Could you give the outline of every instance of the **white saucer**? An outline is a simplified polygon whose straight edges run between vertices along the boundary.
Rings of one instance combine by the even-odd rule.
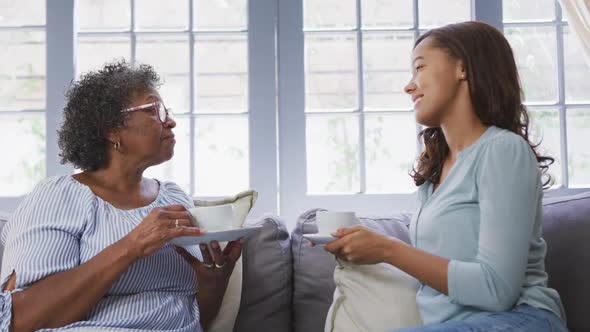
[[[220,231],[210,231],[203,235],[193,236],[184,236],[173,239],[170,242],[176,245],[183,246],[187,246],[194,245],[202,243],[208,243],[215,240],[215,241],[222,242],[237,240],[241,237],[247,237],[259,231],[263,226],[253,226]]]
[[[338,238],[332,236],[328,234],[329,235],[321,234],[302,234],[303,237],[317,245],[324,245],[328,243],[338,239]]]

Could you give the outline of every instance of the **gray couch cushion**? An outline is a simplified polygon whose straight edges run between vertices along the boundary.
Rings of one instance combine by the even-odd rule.
[[[323,209],[313,209],[302,214],[298,219],[292,234],[293,268],[293,331],[298,332],[306,332],[323,331],[327,313],[331,304],[335,287],[333,276],[335,265],[334,256],[324,251],[323,246],[310,247],[310,242],[302,237],[303,234],[310,234],[317,233],[316,212]],[[394,215],[379,217],[360,217],[362,223],[368,227],[409,242],[406,226],[409,222],[409,215]]]
[[[246,239],[243,250],[243,278],[241,304],[234,328],[238,332],[261,331],[291,331],[292,266],[292,259],[289,234],[284,223],[280,218],[273,216],[268,216],[256,221],[247,220],[245,226],[262,225],[262,230],[256,235]]]
[[[543,203],[544,207],[543,236],[547,243],[546,269],[549,275],[549,286],[558,291],[564,304],[567,317],[567,321],[570,331],[590,331],[590,316],[587,311],[590,306],[590,244],[589,240],[590,232],[590,191],[578,195],[545,199]]]

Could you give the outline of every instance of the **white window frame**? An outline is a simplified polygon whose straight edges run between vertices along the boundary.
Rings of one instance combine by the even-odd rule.
[[[306,195],[306,157],[304,69],[303,0],[248,0],[248,42],[250,187],[260,192],[259,199],[251,216],[255,217],[263,213],[274,213],[283,215],[290,221],[307,209],[317,207],[339,210],[353,210],[360,214],[385,214],[411,210],[414,203],[414,194]],[[46,176],[73,174],[73,166],[60,164],[57,136],[64,104],[64,92],[75,77],[75,42],[77,38],[75,26],[75,0],[46,0],[47,93],[46,98]],[[567,140],[565,114],[566,108],[588,107],[588,104],[568,104],[565,100],[562,23],[557,21],[545,23],[557,25],[559,99],[556,104],[544,106],[559,107],[563,185],[568,187],[567,160]],[[502,0],[472,0],[472,17],[503,29],[502,14]],[[22,199],[22,197],[0,197],[0,210],[12,211]],[[418,0],[414,0],[414,14],[417,18]],[[562,16],[556,2],[558,19]],[[417,31],[416,25],[410,31]]]

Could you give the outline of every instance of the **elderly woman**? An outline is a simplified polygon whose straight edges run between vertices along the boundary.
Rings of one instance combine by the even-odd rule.
[[[3,292],[0,301],[2,326],[18,331],[77,327],[136,329],[158,331],[198,331],[208,326],[217,313],[235,263],[241,253],[241,241],[231,242],[222,252],[217,242],[210,242],[211,252],[202,246],[203,263],[194,257],[202,255],[198,249],[191,253],[168,244],[171,239],[181,236],[199,236],[205,231],[190,226],[188,209],[192,206],[192,199],[175,184],[142,177],[145,170],[172,158],[175,144],[173,129],[176,124],[169,114],[157,90],[160,78],[149,65],[134,66],[121,62],[107,65],[99,71],[89,73],[76,82],[67,93],[64,122],[59,134],[62,163],[70,162],[83,172],[74,175],[56,176],[41,182],[21,203],[4,229],[2,236],[5,249],[1,275]]]

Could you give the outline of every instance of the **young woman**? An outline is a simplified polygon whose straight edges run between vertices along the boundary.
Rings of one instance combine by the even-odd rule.
[[[543,184],[541,178],[552,158],[540,156],[528,138],[528,115],[521,99],[522,92],[512,50],[501,32],[489,25],[477,22],[465,22],[427,31],[416,41],[411,59],[412,77],[405,90],[413,100],[417,122],[427,127],[421,133],[425,148],[411,174],[418,188],[419,207],[414,214],[410,229],[412,246],[361,227],[344,228],[333,234],[339,238],[324,247],[340,258],[361,264],[390,263],[421,281],[417,302],[425,326],[405,329],[411,331],[566,331],[564,312],[558,293],[546,286],[548,278],[544,266],[546,244],[541,237]]]

